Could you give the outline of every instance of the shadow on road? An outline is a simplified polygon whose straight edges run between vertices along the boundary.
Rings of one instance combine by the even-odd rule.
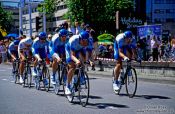
[[[89,80],[93,80],[98,78],[95,78],[89,77]]]
[[[113,109],[118,108],[130,108],[126,105],[117,104],[111,103],[87,103],[89,104],[85,107],[90,108],[96,108],[100,109],[113,108]]]
[[[154,95],[137,95],[134,97],[138,98],[151,99],[170,99],[172,98],[164,96]]]
[[[169,97],[156,95],[136,95],[132,98],[137,98],[135,99],[139,98],[150,99],[172,99]],[[128,98],[128,95],[126,94],[121,94],[118,96],[127,96]]]
[[[92,99],[102,99],[102,97],[98,96],[94,96],[90,95],[89,98]]]
[[[105,109],[109,108],[113,109],[122,108],[130,108],[126,105],[117,104],[111,103],[88,103],[85,108],[89,108],[98,109]],[[78,101],[74,101],[73,100],[72,105],[80,105],[80,102]]]

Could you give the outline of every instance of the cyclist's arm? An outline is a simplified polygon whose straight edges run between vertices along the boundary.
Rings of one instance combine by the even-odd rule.
[[[76,58],[75,54],[76,55],[74,51],[71,51],[71,56],[72,60],[76,63],[81,62]]]
[[[120,48],[119,49],[119,56],[123,58],[124,59],[126,57],[122,51],[124,50]]]
[[[51,41],[49,45],[49,51],[51,56],[57,58],[55,59],[60,59],[60,57],[58,53],[56,53],[57,47],[56,42],[52,41]]]
[[[24,53],[25,50],[24,49],[20,49],[20,56],[23,61],[24,59],[25,61],[26,57]]]
[[[40,56],[39,55],[38,49],[36,43],[33,43],[32,48],[32,50],[33,56],[39,60],[41,60]]]

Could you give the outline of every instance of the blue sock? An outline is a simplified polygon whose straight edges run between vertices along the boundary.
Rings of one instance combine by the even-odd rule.
[[[54,71],[52,75],[55,76],[56,72],[55,73]]]
[[[37,68],[35,66],[34,68],[34,72],[37,72]]]

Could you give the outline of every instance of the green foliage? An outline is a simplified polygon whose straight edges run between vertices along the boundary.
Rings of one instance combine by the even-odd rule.
[[[45,12],[47,14],[54,13],[56,10],[58,4],[59,6],[59,3],[65,1],[63,0],[44,0],[44,2],[38,5],[37,11],[38,10],[40,12]]]
[[[112,40],[110,41],[114,40],[114,36],[113,35],[104,33],[104,34],[99,35],[97,38],[99,40]]]
[[[66,2],[68,6],[68,10],[67,17],[72,21],[78,20],[78,21],[82,22],[82,21],[86,23],[90,23],[96,25],[95,31],[96,30],[99,32],[97,33],[103,32],[107,30],[107,31],[111,29],[115,30],[115,15],[116,11],[121,10],[119,11],[124,11],[128,12],[129,11],[133,11],[133,8],[134,4],[133,0],[66,0]]]
[[[56,7],[60,2],[64,1],[67,5],[68,7],[68,11],[67,14],[64,15],[64,18],[70,19],[71,22],[73,22],[76,20],[80,22],[83,22],[93,24],[95,27],[96,32],[98,33],[106,31],[108,32],[113,31],[114,34],[115,30],[115,15],[116,11],[121,10],[119,11],[124,11],[128,12],[129,11],[133,11],[134,4],[133,0],[44,0],[44,3],[40,4],[38,8],[39,11],[41,12],[45,11],[47,15],[48,14],[54,13],[55,9],[56,11]]]
[[[5,31],[9,31],[11,29],[12,23],[11,25],[12,19],[12,12],[6,11],[0,6],[0,24],[1,28],[7,30]]]

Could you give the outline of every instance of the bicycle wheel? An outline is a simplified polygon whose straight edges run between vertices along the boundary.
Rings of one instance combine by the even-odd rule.
[[[69,102],[72,103],[74,99],[75,95],[75,91],[77,86],[76,87],[77,84],[74,79],[75,79],[75,75],[74,77],[73,75],[72,80],[70,84],[71,86],[71,94],[70,95],[66,95],[64,90],[64,93],[66,96]],[[64,89],[65,91],[66,85],[65,83]]]
[[[15,83],[16,85],[19,81],[19,77],[20,79],[19,74],[19,63],[16,63],[15,68]]]
[[[25,67],[23,81],[24,79],[23,86],[24,87],[26,87],[28,84],[28,67]]]
[[[67,69],[65,68],[63,68],[61,74],[62,79],[61,84],[63,88],[63,92],[65,96],[65,91],[67,80]]]
[[[40,77],[39,76],[35,76],[35,87],[38,91],[40,88]]]
[[[134,97],[135,94],[137,89],[137,77],[136,70],[133,68],[129,69],[127,69],[126,73],[127,75],[125,80],[125,84],[126,90],[127,93],[130,98]]]
[[[15,68],[16,66],[14,62],[13,62],[12,66],[12,70],[11,74],[12,78],[12,82],[15,82],[16,84],[15,79],[15,74],[16,76],[15,72]]]
[[[27,72],[28,84],[29,89],[30,88],[32,84],[32,74],[31,67],[29,65],[27,68]]]
[[[57,83],[53,85],[54,91],[56,95],[58,95],[60,87],[60,69],[58,69],[55,75],[55,81]]]
[[[43,84],[46,91],[48,92],[50,87],[50,75],[49,70],[46,66],[43,70]]]
[[[77,89],[78,87],[79,96],[80,104],[84,107],[87,105],[89,97],[89,92],[90,90],[89,79],[88,75],[85,71],[83,74],[82,72],[80,76],[80,72],[79,74],[80,78],[79,76],[78,86]]]

